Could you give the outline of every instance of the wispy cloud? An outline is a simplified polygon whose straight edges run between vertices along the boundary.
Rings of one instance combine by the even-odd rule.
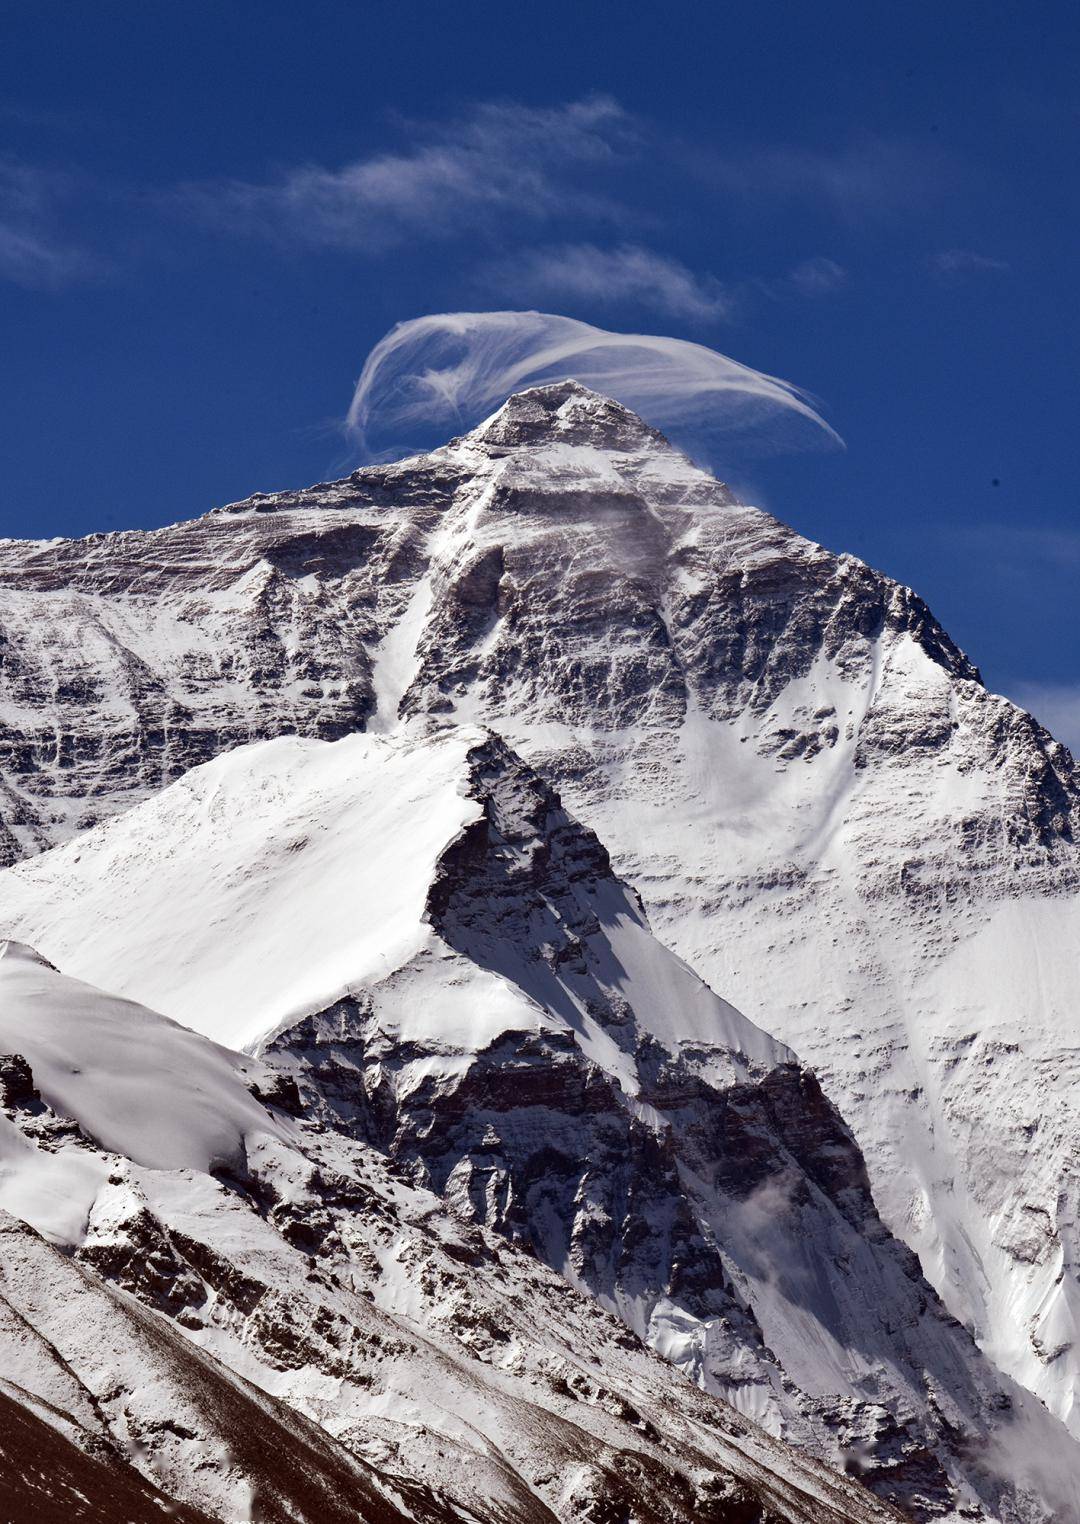
[[[1008,696],[1038,719],[1051,734],[1066,744],[1076,756],[1080,758],[1080,684],[1056,684],[1021,682],[1011,686]]]
[[[0,219],[0,277],[15,284],[33,288],[52,288],[85,278],[92,270],[91,262],[81,250],[55,242]]]
[[[871,138],[830,150],[799,146],[752,147],[738,153],[696,154],[700,174],[746,202],[811,201],[821,204],[848,222],[887,217],[921,208],[938,199],[956,178],[956,167],[949,155],[935,146],[890,139]]]
[[[729,292],[711,275],[697,275],[678,259],[630,243],[603,249],[590,242],[533,249],[495,266],[488,274],[495,288],[521,302],[582,301],[592,306],[635,306],[692,322],[712,323],[730,316],[735,302]]]
[[[848,281],[848,271],[838,261],[826,256],[814,256],[802,260],[787,272],[776,276],[760,276],[744,282],[736,288],[740,295],[763,296],[771,301],[788,302],[807,299],[816,300],[835,294],[845,287]]]
[[[435,313],[397,324],[368,354],[346,420],[346,427],[365,454],[378,447],[376,434],[398,443],[414,431],[469,427],[500,404],[510,393],[538,383],[573,378],[633,408],[654,423],[693,433],[696,439],[737,439],[746,447],[783,448],[785,444],[843,443],[799,388],[780,378],[765,374],[701,344],[662,335],[613,332],[562,315],[532,311]]]
[[[1029,526],[988,523],[956,531],[954,536],[968,552],[982,555],[1013,571],[1021,570],[1039,574],[1050,571],[1080,570],[1080,531],[1044,526]]]
[[[1004,273],[1010,270],[1008,262],[1001,259],[988,256],[972,250],[961,248],[952,248],[936,252],[929,257],[927,263],[934,272],[941,276],[950,277],[984,273]]]
[[[584,303],[590,308],[634,307],[683,321],[709,324],[728,318],[756,286],[779,296],[819,296],[840,288],[847,276],[839,262],[824,255],[806,259],[778,281],[721,282],[713,274],[694,271],[675,256],[627,239],[611,244],[609,237],[649,222],[625,184],[625,168],[644,150],[679,174],[686,168],[678,150],[609,97],[598,96],[551,107],[535,107],[509,101],[479,103],[449,123],[402,123],[408,142],[398,151],[365,155],[337,167],[302,164],[260,181],[222,180],[179,187],[167,202],[225,233],[261,236],[300,249],[344,249],[375,255],[418,241],[471,238],[481,229],[509,251],[481,270],[485,285],[518,303]],[[883,159],[895,164],[903,155],[881,144],[833,157],[801,150],[768,149],[710,162],[725,192],[804,194],[808,187],[841,200],[873,188],[880,198]],[[579,236],[555,243],[551,235],[571,227]],[[547,237],[535,247],[538,231]]]
[[[787,283],[801,295],[818,296],[830,294],[838,290],[847,283],[847,271],[834,259],[824,256],[816,256],[802,261],[789,272]]]
[[[379,251],[416,237],[430,238],[473,233],[484,216],[506,212],[535,223],[576,214],[618,220],[618,209],[601,191],[590,186],[590,172],[610,165],[632,137],[631,121],[616,101],[595,97],[551,108],[536,108],[510,102],[485,102],[451,124],[411,128],[415,141],[403,151],[362,157],[336,168],[309,165],[293,168],[261,184],[233,180],[182,187],[171,200],[223,229],[260,234],[303,245]]]
[[[31,288],[56,288],[85,278],[99,269],[99,262],[60,231],[58,207],[69,191],[68,181],[62,176],[10,158],[0,158],[0,279]]]

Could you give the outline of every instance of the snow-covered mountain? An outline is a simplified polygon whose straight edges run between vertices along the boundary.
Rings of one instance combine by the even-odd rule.
[[[0,546],[0,818],[9,861],[75,837],[0,878],[0,930],[33,941],[66,970],[143,1001],[303,1079],[328,1124],[376,1144],[473,1215],[526,1240],[675,1358],[821,1454],[831,1398],[858,1402],[832,1453],[906,1446],[909,1417],[943,1467],[957,1467],[939,1438],[957,1410],[977,1432],[994,1381],[955,1330],[929,1340],[889,1306],[900,1250],[882,1233],[855,1149],[814,1081],[761,1028],[790,1044],[855,1131],[881,1213],[991,1359],[1078,1431],[1076,1049],[1070,1036],[1077,986],[1078,790],[1071,757],[1029,717],[992,694],[915,595],[848,556],[834,556],[732,497],[630,412],[570,382],[521,393],[472,434],[430,454],[299,493],[261,496],[165,530]],[[532,1080],[555,1075],[560,1095],[542,1121],[604,1161],[605,1191],[644,1183],[638,1255],[628,1258],[586,1171],[558,1173],[526,1126]],[[659,1204],[715,1249],[734,1298],[720,1314],[708,1284],[682,1330],[661,1304],[702,1253],[656,1227]],[[223,759],[158,796],[164,784],[241,743],[291,732],[325,741],[369,731],[329,749],[287,740]],[[732,1213],[761,1135],[773,1187]],[[793,1250],[805,1181],[814,1225],[786,1283],[772,1267]],[[468,1125],[507,1094],[523,1136]],[[545,779],[612,854],[571,821],[551,831]],[[747,1023],[662,951],[653,934],[755,1019]],[[896,1439],[861,1432],[876,1404],[901,1425]],[[496,1029],[541,1045],[524,1053],[483,1048]],[[149,803],[98,831],[75,833],[153,794]],[[518,755],[476,738],[476,724],[502,735]],[[653,1161],[645,1135],[678,1139]],[[932,1506],[944,1506],[940,1483],[919,1477]],[[720,1186],[702,1174],[737,1159]],[[386,802],[414,800],[407,822]],[[433,740],[427,722],[462,727]]]
[[[801,1457],[686,1381],[553,1272],[489,1232],[456,1223],[433,1195],[406,1183],[379,1153],[302,1114],[296,1091],[265,1065],[215,1045],[146,1009],[65,977],[29,948],[8,942],[0,950],[0,1046],[19,1049],[0,1069],[0,1347],[3,1365],[0,1499],[14,1499],[9,1518],[125,1519],[358,1521],[519,1521],[524,1524],[613,1519],[883,1524],[896,1515],[839,1472]]]
[[[139,1165],[209,1169],[215,1159],[235,1169],[241,1141],[261,1119],[230,1063],[164,1062],[167,1038],[188,1052],[190,1028],[262,1054],[299,1112],[378,1150],[462,1218],[501,1231],[615,1314],[706,1389],[807,1452],[854,1467],[874,1491],[917,1517],[1043,1518],[1056,1473],[1080,1468],[1080,1448],[1034,1398],[1003,1380],[932,1294],[912,1255],[886,1233],[875,1210],[859,1150],[811,1073],[710,990],[654,937],[635,895],[614,876],[599,840],[561,808],[558,797],[502,743],[486,731],[424,720],[331,743],[289,737],[232,750],[122,815],[14,869],[1,881],[4,927],[74,975],[162,1010],[185,1025],[154,1039],[164,1066],[182,1072],[192,1097],[172,1125],[160,1091],[146,1076],[145,1043],[131,1044],[132,1013],[110,1042],[100,999],[94,1028],[72,1039],[70,1001],[0,1040],[44,1068],[44,1091],[61,1114],[89,1118],[89,1131]],[[1027,1448],[1048,1462],[1043,1474],[1004,1479],[1002,1457]],[[100,1197],[62,1194],[70,1235],[89,1212],[92,1229]],[[79,1088],[104,1084],[109,1103],[97,1110]],[[220,1063],[238,1099],[223,1095]]]

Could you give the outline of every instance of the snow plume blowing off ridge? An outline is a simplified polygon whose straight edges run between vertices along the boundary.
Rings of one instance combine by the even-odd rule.
[[[405,452],[386,448],[382,441],[399,441],[421,431],[461,432],[475,425],[501,405],[511,393],[546,382],[573,378],[639,412],[647,421],[697,443],[735,440],[752,454],[805,446],[812,441],[842,446],[842,441],[815,409],[809,396],[791,383],[748,367],[702,344],[670,337],[611,332],[565,316],[531,311],[498,311],[428,315],[399,323],[373,348],[365,363],[346,418],[346,428],[367,459]]]

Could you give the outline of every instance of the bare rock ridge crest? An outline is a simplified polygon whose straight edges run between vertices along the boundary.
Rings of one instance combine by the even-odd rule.
[[[45,1444],[74,1489],[147,1485],[222,1520],[252,1488],[263,1517],[327,1518],[330,1495],[366,1517],[598,1520],[912,1518],[1044,1521],[1078,1511],[1076,1057],[1067,1037],[1079,972],[1078,784],[1072,757],[1029,716],[993,694],[914,592],[746,507],[629,410],[570,381],[522,392],[471,433],[433,452],[299,492],[257,496],[185,524],[63,542],[0,542],[0,936],[11,939],[0,975],[0,1207],[11,1215],[1,1254],[25,1485]],[[228,1436],[252,1403],[305,1467],[270,1477]],[[34,1287],[75,1285],[118,1330],[105,1356]],[[146,1364],[149,1335],[168,1343],[172,1387],[124,1410],[112,1395]],[[181,1400],[183,1435],[162,1419]]]

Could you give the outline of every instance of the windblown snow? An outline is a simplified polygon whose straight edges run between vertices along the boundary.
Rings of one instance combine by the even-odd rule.
[[[245,1138],[254,1131],[280,1131],[251,1093],[235,1055],[195,1037],[193,1033],[136,1005],[64,976],[32,949],[9,940],[0,947],[0,1047],[29,1058],[41,1097],[59,1115],[76,1118],[103,1147],[148,1168],[209,1170],[215,1166],[235,1166],[243,1156]]]

